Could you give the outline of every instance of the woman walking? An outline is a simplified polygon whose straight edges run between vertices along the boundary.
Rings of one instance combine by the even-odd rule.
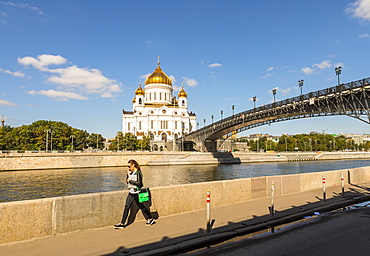
[[[142,212],[147,221],[146,224],[148,226],[154,225],[155,221],[149,211],[143,204],[139,202],[139,197],[138,199],[140,189],[143,187],[142,176],[141,170],[139,164],[134,160],[128,160],[128,169],[127,173],[126,182],[128,184],[129,192],[127,197],[121,222],[114,226],[115,228],[119,228],[121,229],[125,227],[125,223],[127,219],[130,210],[133,202],[135,201],[139,208]]]

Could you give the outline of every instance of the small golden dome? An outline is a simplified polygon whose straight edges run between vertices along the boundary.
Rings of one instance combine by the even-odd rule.
[[[178,93],[178,97],[187,97],[188,96],[183,87],[182,87],[181,91]]]
[[[158,66],[156,69],[150,76],[146,78],[145,83],[145,85],[152,84],[163,84],[172,85],[172,81],[171,80],[161,69],[158,62]]]
[[[144,95],[144,91],[140,85],[135,92],[136,95]]]
[[[136,102],[136,98],[133,98],[132,101],[132,103],[135,103]]]

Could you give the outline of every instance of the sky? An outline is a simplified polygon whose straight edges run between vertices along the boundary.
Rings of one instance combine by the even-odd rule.
[[[253,108],[253,96],[257,97],[256,107],[273,102],[272,90],[277,88],[276,101],[300,95],[298,81],[304,79],[303,94],[337,85],[338,79],[334,70],[337,66],[343,67],[339,82],[344,83],[370,77],[370,0],[313,0],[309,1],[277,0],[162,0],[158,1],[140,0],[133,1],[73,0],[33,1],[0,0],[0,117],[4,117],[6,125],[16,127],[40,120],[61,121],[73,127],[112,138],[121,130],[122,110],[132,110],[132,101],[136,88],[156,69],[159,55],[162,70],[172,79],[176,96],[182,85],[188,95],[188,110],[196,113],[199,128],[217,120],[232,114],[232,104],[237,113]],[[370,128],[368,124],[346,116],[309,118],[282,122],[245,131],[240,136],[261,133],[274,135],[307,133],[312,132],[370,134]]]

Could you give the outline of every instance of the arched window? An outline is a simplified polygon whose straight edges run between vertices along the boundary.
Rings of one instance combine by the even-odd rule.
[[[185,106],[185,100],[182,100],[182,106]]]
[[[162,133],[161,135],[161,139],[166,142],[167,142],[167,134],[166,133]]]
[[[139,99],[139,103],[141,106],[142,102],[142,99],[140,97]]]

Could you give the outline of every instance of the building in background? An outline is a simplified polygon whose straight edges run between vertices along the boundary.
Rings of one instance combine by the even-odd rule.
[[[176,147],[176,140],[189,133],[196,130],[196,114],[188,111],[188,96],[183,87],[177,96],[173,96],[173,88],[171,79],[164,73],[160,67],[160,63],[158,58],[158,65],[154,72],[146,78],[144,88],[140,85],[135,92],[135,96],[132,101],[132,111],[127,111],[123,110],[122,117],[122,130],[123,134],[130,133],[135,135],[139,140],[146,136],[150,137],[152,150],[157,151],[167,150],[170,151],[181,150],[181,142]]]

